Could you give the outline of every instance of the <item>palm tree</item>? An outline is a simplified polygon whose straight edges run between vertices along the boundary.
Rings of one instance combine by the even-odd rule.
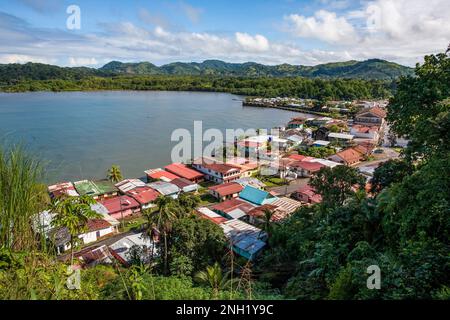
[[[152,247],[150,252],[149,261],[153,263],[155,244],[158,240],[160,235],[160,232],[155,222],[154,221],[156,218],[155,211],[154,213],[154,208],[150,208],[148,209],[147,209],[142,212],[143,216],[147,219],[147,223],[146,224],[143,228],[143,233],[144,237],[150,239],[152,243]]]
[[[112,165],[111,169],[108,170],[108,173],[107,177],[111,182],[115,183],[119,182],[124,179],[123,178],[121,171],[119,166],[115,165]]]
[[[212,266],[208,266],[205,271],[201,271],[196,274],[194,278],[198,283],[206,285],[211,287],[212,291],[212,295],[214,299],[217,299],[219,294],[221,290],[232,288],[232,284],[237,280],[231,280],[229,272],[223,273],[221,266],[217,262]]]
[[[164,239],[164,273],[167,274],[168,266],[168,247],[167,238],[170,232],[172,227],[172,223],[177,219],[177,213],[179,210],[173,198],[165,196],[160,196],[154,201],[158,209],[156,212],[152,213],[149,219],[149,227],[153,223]]]
[[[274,224],[272,220],[274,213],[273,211],[267,208],[264,208],[263,213],[263,221],[261,227],[261,232],[265,231],[269,239],[272,234]]]
[[[55,227],[65,228],[68,230],[70,237],[71,263],[73,263],[73,253],[74,247],[78,239],[78,235],[85,232],[89,219],[101,218],[101,215],[91,209],[91,205],[95,203],[95,200],[88,196],[81,196],[79,197],[69,197],[57,200],[52,206],[51,211],[56,214],[52,222],[52,226]]]

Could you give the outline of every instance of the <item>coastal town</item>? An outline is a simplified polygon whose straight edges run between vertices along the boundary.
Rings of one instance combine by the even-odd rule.
[[[50,316],[58,309],[87,311],[87,304],[93,305],[89,317],[117,317],[118,311],[196,319],[285,319],[310,309],[316,317],[322,313],[365,314],[348,304],[363,305],[379,318],[386,315],[385,302],[413,302],[404,311],[426,310],[420,301],[445,306],[450,299],[450,0],[368,0],[210,1],[180,0],[124,1],[0,0],[0,300],[15,316],[23,303]],[[131,308],[115,308],[129,303]]]
[[[162,168],[150,168],[144,171],[145,178],[131,178],[120,181],[98,180],[65,181],[48,186],[48,192],[51,198],[89,196],[94,202],[91,207],[101,218],[90,219],[87,223],[87,230],[78,236],[81,244],[75,251],[76,264],[80,267],[87,267],[102,263],[118,262],[125,266],[129,265],[133,248],[139,247],[152,256],[158,256],[157,243],[161,240],[157,228],[150,237],[142,232],[142,225],[146,223],[145,213],[158,210],[156,203],[158,198],[165,197],[176,199],[183,194],[198,195],[202,202],[194,209],[195,214],[221,227],[234,253],[250,261],[256,259],[267,246],[268,234],[262,228],[269,211],[271,222],[280,223],[301,207],[320,203],[322,199],[308,183],[310,177],[323,168],[332,168],[343,165],[355,167],[367,178],[366,192],[370,192],[370,180],[375,169],[383,162],[398,157],[402,145],[400,140],[390,134],[385,120],[387,101],[358,101],[350,103],[335,104],[343,106],[337,116],[301,116],[292,118],[289,122],[276,128],[280,135],[267,135],[246,136],[233,144],[233,157],[198,158],[186,163],[171,163]],[[69,231],[64,227],[54,227],[55,213],[48,210],[37,215],[34,220],[34,230],[46,238],[49,244],[54,247],[61,260],[67,259],[71,244]],[[272,102],[287,102],[290,108],[307,108],[305,102],[276,98]],[[358,110],[352,114],[347,110]]]

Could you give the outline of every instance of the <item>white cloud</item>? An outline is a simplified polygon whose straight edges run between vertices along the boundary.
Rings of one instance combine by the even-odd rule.
[[[338,17],[336,13],[323,10],[319,10],[311,17],[307,17],[296,14],[292,14],[284,18],[289,24],[290,31],[298,37],[307,38],[314,38],[328,42],[334,43],[339,42],[349,42],[354,41],[357,36],[354,27],[343,17]]]
[[[445,50],[448,44],[450,32],[450,2],[446,0],[428,0],[427,4],[417,0],[377,0],[363,3],[342,14],[321,10],[309,17],[292,13],[286,16],[284,21],[291,26],[290,33],[296,36],[282,41],[270,39],[262,34],[250,34],[237,30],[232,33],[225,33],[177,31],[158,24],[144,27],[125,21],[99,25],[99,30],[94,33],[75,33],[62,29],[47,29],[34,27],[24,20],[0,11],[0,63],[23,62],[31,61],[64,65],[99,65],[111,60],[132,61],[148,61],[158,64],[176,61],[201,61],[207,59],[219,59],[232,62],[240,62],[253,61],[268,64],[288,63],[309,65],[354,59],[382,58],[404,64],[413,65],[425,55]],[[305,37],[317,39],[324,45],[306,50],[302,46],[311,45]],[[367,28],[366,21],[377,21],[372,29]],[[375,7],[379,11],[369,11]],[[377,13],[374,20],[373,12]]]
[[[269,50],[269,41],[263,36],[258,34],[254,36],[248,35],[250,34],[237,32],[236,31],[235,36],[237,42],[244,50],[254,52],[263,52]]]
[[[362,2],[359,8],[351,10],[339,17],[336,13],[322,10],[317,11],[313,16],[307,17],[294,14],[284,17],[290,27],[288,31],[300,38],[313,38],[332,45],[333,50],[343,53],[347,52],[352,59],[380,58],[394,61],[405,64],[412,65],[422,60],[424,55],[443,51],[447,46],[450,40],[450,0],[430,0],[426,1],[418,0],[373,0],[375,1]]]
[[[30,55],[16,54],[0,54],[0,63],[6,63],[4,64],[15,63],[23,63],[32,62],[49,64],[57,62],[56,61],[56,59],[47,58],[39,56]]]

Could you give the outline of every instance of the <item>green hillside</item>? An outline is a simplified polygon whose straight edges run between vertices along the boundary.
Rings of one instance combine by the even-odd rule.
[[[207,60],[201,63],[192,62],[188,63],[177,62],[164,65],[158,68],[153,65],[151,69],[148,73],[142,73],[143,67],[148,62],[132,63],[109,63],[98,70],[109,71],[117,73],[140,74],[184,75],[206,75],[229,76],[256,77],[291,77],[295,76],[327,78],[350,78],[373,79],[380,79],[385,80],[398,78],[403,75],[409,75],[413,73],[413,69],[388,61],[377,59],[363,61],[350,61],[344,62],[323,64],[314,66],[307,66],[284,64],[272,66],[249,62],[240,64],[238,63],[229,63],[218,60]]]
[[[159,67],[149,62],[127,63],[112,61],[98,69],[83,67],[62,67],[37,63],[15,64],[0,64],[0,82],[7,83],[12,83],[23,80],[78,80],[93,76],[104,77],[119,75],[165,75],[198,76],[204,75],[217,76],[260,77],[297,77],[320,78],[354,78],[370,80],[392,80],[404,75],[409,75],[413,73],[413,69],[388,61],[377,59],[362,61],[352,61],[324,64],[313,66],[307,66],[284,64],[272,66],[252,62],[242,63],[229,63],[218,60],[207,60],[201,63],[193,62],[189,63],[179,62],[170,63]]]

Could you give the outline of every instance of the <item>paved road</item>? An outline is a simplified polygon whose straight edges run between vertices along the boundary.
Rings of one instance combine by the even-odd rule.
[[[302,179],[297,179],[292,181],[289,185],[285,186],[275,187],[268,188],[270,192],[271,191],[275,191],[278,195],[282,196],[289,195],[301,187],[305,185],[309,182],[309,178],[300,178]]]
[[[94,243],[90,244],[87,246],[78,251],[74,252],[74,257],[76,257],[80,256],[85,253],[96,248],[100,247],[104,245],[109,246],[123,238],[133,234],[140,233],[136,231],[128,231],[128,232],[116,234],[112,236],[103,239]],[[67,253],[62,255],[58,256],[58,260],[64,262],[70,259],[70,249]]]

